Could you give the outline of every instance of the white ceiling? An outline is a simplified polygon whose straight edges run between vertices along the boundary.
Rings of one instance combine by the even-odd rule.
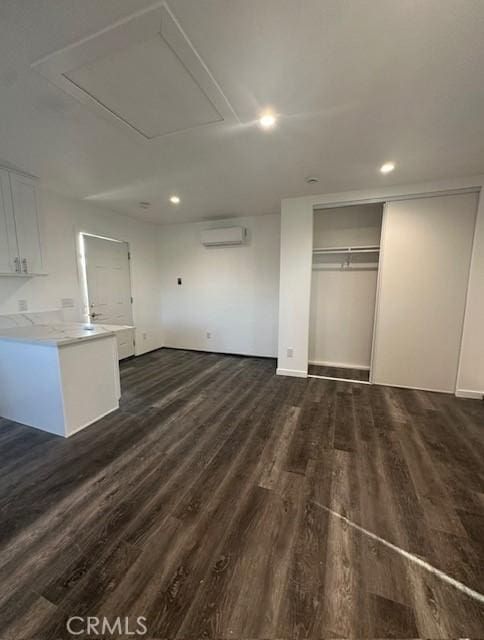
[[[165,134],[207,123],[220,121],[220,116],[209,100],[200,90],[189,74],[183,68],[178,58],[158,35],[110,56],[103,57],[70,73],[68,77],[87,91],[105,105],[120,104],[119,115],[128,122],[132,123],[148,140]]]
[[[202,126],[152,140],[133,137],[41,76],[30,65],[44,56],[83,39],[152,4],[149,0],[0,0],[0,161],[39,176],[44,184],[58,191],[153,221],[169,222],[278,212],[283,197],[366,188],[477,174],[484,172],[484,0],[184,0],[169,0],[169,8],[240,120]],[[153,116],[153,127],[159,126],[147,98],[153,94],[160,101],[158,88],[145,86],[140,77],[140,105],[129,103],[133,113]],[[275,131],[263,132],[254,121],[267,106],[281,114]],[[397,162],[396,171],[383,177],[377,168],[388,159]],[[306,185],[305,175],[320,175],[320,184]],[[176,192],[182,203],[175,207],[167,200]],[[148,210],[139,209],[139,200],[152,202]],[[176,115],[176,105],[169,104],[170,115]],[[88,81],[99,82],[93,74]]]

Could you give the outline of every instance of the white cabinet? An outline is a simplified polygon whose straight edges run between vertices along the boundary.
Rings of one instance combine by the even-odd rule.
[[[39,274],[43,271],[38,201],[36,184],[34,180],[26,176],[0,169],[0,275],[9,275],[26,276]]]
[[[19,272],[20,268],[20,261],[18,255],[18,249],[13,212],[9,177],[7,172],[0,170],[0,273],[11,273]]]
[[[17,174],[9,173],[10,181],[19,257],[21,264],[22,273],[40,273],[42,269],[42,258],[36,183],[31,179]]]

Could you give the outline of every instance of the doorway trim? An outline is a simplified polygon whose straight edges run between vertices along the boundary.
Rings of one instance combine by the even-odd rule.
[[[375,302],[373,320],[373,326],[370,357],[370,364],[368,368],[369,373],[369,377],[368,381],[364,381],[345,378],[338,378],[307,373],[307,377],[353,383],[357,383],[373,385],[373,366],[375,346],[375,339],[377,328],[378,307],[381,282],[381,267],[383,259],[384,247],[383,239],[386,222],[386,212],[387,202],[391,200],[398,200],[410,198],[414,196],[409,196],[405,197],[383,198],[381,197],[371,198],[332,203],[325,203],[321,205],[313,205],[312,209],[313,223],[314,230],[314,216],[316,212],[323,211],[327,209],[343,208],[347,207],[370,204],[382,204],[382,220],[380,234],[379,257],[377,271],[377,283],[375,297]],[[312,285],[312,271],[311,275],[310,292]],[[309,351],[308,354],[308,365],[311,364],[309,358]]]
[[[131,311],[134,326],[136,326],[135,321],[135,313],[133,303],[132,287],[131,254],[130,246],[129,242],[124,240],[77,229],[75,230],[76,242],[76,246],[78,258],[78,270],[83,309],[82,315],[83,315],[85,322],[90,322],[89,305],[89,297],[87,275],[87,266],[84,239],[85,236],[92,237],[112,242],[123,244],[127,245],[128,255],[128,265],[130,288]]]

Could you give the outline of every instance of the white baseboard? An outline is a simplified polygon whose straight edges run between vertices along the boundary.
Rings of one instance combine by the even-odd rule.
[[[341,368],[345,368],[361,370],[369,370],[370,368],[369,366],[354,364],[342,363],[325,361],[313,360],[309,360],[309,364],[320,366],[336,367]]]
[[[388,387],[405,389],[423,391],[435,393],[450,394],[454,392],[451,390],[447,390],[431,388],[411,386],[409,385],[396,384],[380,381],[373,380],[372,383],[373,384],[381,386],[388,386]]]
[[[284,376],[299,377],[306,378],[307,376],[307,372],[302,370],[298,370],[288,369],[277,368],[276,370],[276,374],[279,375]]]
[[[484,392],[462,389],[457,389],[455,393],[456,396],[460,398],[467,398],[472,399],[483,400],[484,398]]]
[[[226,355],[233,355],[237,356],[261,358],[273,359],[277,359],[277,353],[273,354],[253,353],[229,350],[223,350],[212,348],[208,348],[189,346],[184,346],[168,344],[164,344],[162,348],[184,351],[191,351],[195,352],[204,353]]]
[[[317,379],[328,380],[346,383],[354,383],[358,384],[371,385],[372,383],[368,381],[358,380],[355,379],[339,378],[329,376],[325,376],[312,374],[308,374],[308,378],[313,378]]]

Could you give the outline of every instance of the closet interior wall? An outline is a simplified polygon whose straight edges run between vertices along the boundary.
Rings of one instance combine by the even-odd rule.
[[[329,252],[313,252],[309,338],[309,363],[318,366],[370,370],[378,270],[378,250],[382,228],[383,204],[377,203],[316,210],[314,214],[313,249],[323,249]],[[355,253],[345,252],[342,248],[356,248]],[[331,250],[337,248],[342,250],[337,252]]]

